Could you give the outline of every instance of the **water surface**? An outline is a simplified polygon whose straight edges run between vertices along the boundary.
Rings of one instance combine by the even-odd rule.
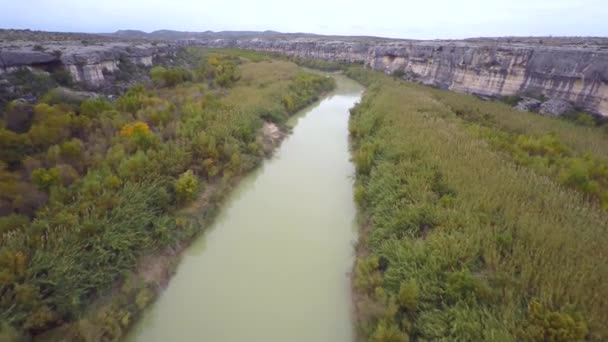
[[[291,120],[294,130],[278,149],[274,157],[242,181],[228,198],[215,222],[186,252],[168,287],[134,327],[127,340],[144,342],[191,341],[230,342],[258,341],[349,342],[353,340],[349,273],[353,260],[353,244],[356,238],[355,211],[352,194],[353,165],[349,162],[348,139],[348,110],[360,99],[362,87],[345,77],[337,76],[338,89]]]

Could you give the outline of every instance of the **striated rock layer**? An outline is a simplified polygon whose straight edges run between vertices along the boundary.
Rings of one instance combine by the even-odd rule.
[[[177,44],[160,44],[121,42],[105,42],[86,46],[79,42],[69,42],[64,42],[44,44],[45,51],[32,51],[31,44],[22,41],[20,45],[14,43],[10,48],[0,46],[0,74],[13,71],[21,67],[31,67],[51,71],[57,67],[63,67],[69,71],[74,81],[83,83],[93,88],[104,85],[105,79],[104,74],[117,72],[121,63],[131,63],[146,66],[152,66],[155,59],[168,56],[174,54],[178,48]]]

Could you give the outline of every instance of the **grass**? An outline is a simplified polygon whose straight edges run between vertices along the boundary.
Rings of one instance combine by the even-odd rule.
[[[357,173],[355,198],[362,212],[363,229],[357,249],[358,254],[353,281],[360,338],[373,341],[444,340],[541,341],[605,340],[608,335],[608,256],[603,251],[607,243],[608,214],[575,190],[565,188],[556,181],[528,167],[518,166],[513,159],[470,131],[471,122],[505,132],[534,136],[552,133],[557,139],[577,153],[587,152],[603,158],[601,133],[560,121],[511,111],[505,104],[482,102],[470,96],[455,94],[394,80],[380,74],[354,68],[347,73],[369,87],[361,104],[352,111],[350,127]]]

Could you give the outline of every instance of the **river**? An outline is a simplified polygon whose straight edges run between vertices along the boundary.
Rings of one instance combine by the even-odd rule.
[[[354,259],[353,247],[357,234],[352,189],[354,171],[348,147],[348,110],[360,99],[363,88],[352,80],[337,75],[337,89],[317,103],[292,118],[293,133],[285,139],[272,158],[251,174],[244,178],[228,197],[213,225],[187,249],[169,285],[135,325],[127,338],[128,341],[155,342],[180,341],[239,342],[251,341],[270,342],[278,341],[353,342],[353,332],[349,273]]]

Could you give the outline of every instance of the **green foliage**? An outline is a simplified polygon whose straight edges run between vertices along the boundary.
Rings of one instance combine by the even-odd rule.
[[[518,340],[603,340],[607,339],[608,302],[604,278],[608,276],[604,253],[608,215],[588,198],[604,200],[606,143],[601,132],[569,122],[516,111],[503,104],[395,80],[387,76],[358,68],[351,68],[346,72],[368,86],[364,99],[351,113],[350,129],[356,170],[355,199],[362,211],[365,229],[361,233],[354,276],[355,298],[364,298],[357,305],[359,331],[363,340],[409,338],[419,340],[513,341]],[[398,305],[398,311],[391,308],[391,303]]]
[[[88,117],[92,118],[96,117],[105,112],[113,109],[113,107],[110,103],[103,99],[99,98],[93,99],[83,101],[80,105],[80,114],[84,115]]]
[[[0,217],[0,234],[16,230],[24,229],[30,222],[29,218],[23,215],[13,213],[7,216]]]
[[[117,109],[134,114],[144,105],[143,101],[145,96],[145,89],[142,85],[137,85],[133,87],[117,100],[116,105]]]
[[[48,191],[53,186],[59,185],[61,180],[61,179],[58,167],[54,167],[49,169],[40,168],[33,171],[31,175],[32,182],[36,185],[37,188],[44,191]]]
[[[309,68],[326,71],[334,71],[343,70],[347,65],[347,63],[343,62],[328,60],[318,59],[314,59],[298,57],[290,57],[287,59],[298,65]]]
[[[207,60],[202,72],[206,78],[211,80],[214,85],[221,87],[231,87],[234,83],[240,79],[240,72],[235,62],[229,58],[223,58],[220,56],[210,56]]]
[[[525,340],[542,341],[584,341],[587,334],[587,327],[580,317],[574,317],[566,313],[548,311],[537,301],[532,301],[528,307],[528,316],[527,321],[522,331],[521,338]]]
[[[40,96],[58,85],[48,74],[33,72],[27,68],[21,68],[11,74],[8,74],[7,77],[10,84],[15,86],[19,93],[30,93],[35,96]]]
[[[58,106],[50,106],[43,103],[35,106],[35,116],[33,124],[27,134],[27,135],[33,146],[39,149],[59,143],[69,138],[72,132],[73,123],[75,123],[73,113],[64,111],[63,109]]]
[[[397,325],[393,323],[387,322],[383,320],[379,322],[376,329],[370,341],[375,342],[408,342],[409,338],[407,334],[400,331]]]
[[[407,310],[411,312],[415,311],[417,307],[419,298],[419,289],[415,279],[411,279],[402,283],[399,290],[398,296],[398,300],[399,304]]]
[[[580,112],[576,115],[575,122],[576,123],[582,126],[587,126],[592,127],[596,125],[596,122],[594,118],[589,114],[582,112]]]
[[[517,164],[528,167],[539,174],[550,176],[561,184],[574,189],[584,194],[604,207],[608,209],[608,203],[605,199],[608,195],[608,162],[587,153],[578,153],[564,144],[553,134],[548,134],[537,137],[528,135],[508,133],[495,128],[476,125],[469,126],[470,133],[487,141],[496,149],[507,152]]]
[[[181,203],[187,203],[193,200],[196,196],[199,190],[198,180],[191,170],[188,170],[181,175],[175,182],[175,189],[177,200]]]
[[[74,81],[73,80],[71,73],[67,70],[63,69],[58,69],[54,71],[51,74],[52,79],[59,85],[68,87],[73,86]]]
[[[192,74],[188,70],[179,67],[175,68],[165,68],[161,66],[156,66],[151,69],[150,73],[150,77],[155,84],[161,86],[169,87],[173,87],[181,83],[187,82],[192,80]]]
[[[0,160],[1,160],[9,164],[15,164],[20,162],[29,151],[31,147],[31,142],[27,135],[23,134],[19,134],[5,129],[0,127]]]
[[[301,72],[297,75],[293,83],[289,87],[289,91],[282,99],[282,103],[285,109],[288,113],[292,114],[314,101],[318,98],[317,94],[318,94],[330,91],[335,88],[335,79],[328,76],[319,76],[314,74]]]

